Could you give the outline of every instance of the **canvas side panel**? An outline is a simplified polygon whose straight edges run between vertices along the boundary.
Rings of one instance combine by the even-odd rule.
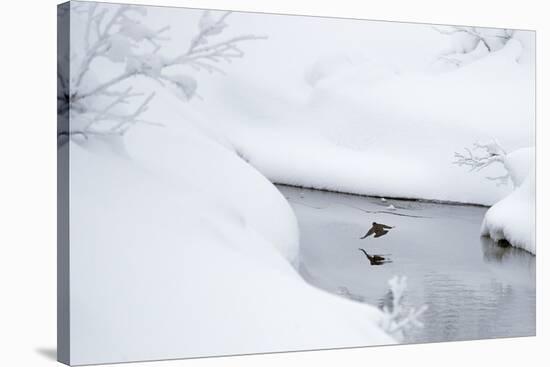
[[[58,5],[57,12],[57,104],[58,108],[57,125],[57,145],[58,149],[57,158],[57,358],[59,362],[70,364],[70,262],[69,223],[70,219],[69,204],[69,146],[68,142],[69,120],[68,100],[69,92],[70,66],[69,60],[70,50],[70,2]]]

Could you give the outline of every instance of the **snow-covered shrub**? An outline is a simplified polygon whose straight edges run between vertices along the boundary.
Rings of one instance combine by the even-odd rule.
[[[240,35],[216,42],[215,37],[223,33],[227,26],[226,19],[232,12],[217,13],[205,10],[198,23],[197,33],[179,55],[171,56],[163,54],[163,42],[170,40],[166,36],[169,26],[154,29],[141,22],[148,12],[145,7],[126,5],[115,6],[95,3],[71,4],[71,27],[82,27],[82,38],[71,46],[83,46],[71,49],[70,61],[60,63],[58,74],[58,114],[70,114],[71,122],[70,131],[58,132],[62,136],[78,135],[86,138],[91,135],[122,135],[136,123],[159,124],[141,118],[156,93],[137,91],[127,82],[136,77],[148,78],[172,90],[185,101],[190,100],[196,93],[197,83],[194,77],[181,71],[182,67],[223,73],[222,69],[216,65],[222,61],[229,62],[244,55],[238,44],[244,41],[266,38],[253,35]],[[101,75],[93,74],[96,63],[102,67]],[[107,61],[109,68],[103,67]]]
[[[438,32],[449,37],[449,44],[441,52],[439,59],[443,64],[458,67],[470,63],[502,48],[506,45],[508,41],[514,37],[514,30],[472,27],[464,26],[448,26],[444,27],[432,27]]]
[[[418,319],[427,309],[427,305],[423,305],[417,309],[404,307],[403,298],[407,285],[407,278],[404,276],[395,276],[388,281],[390,287],[391,297],[391,307],[384,306],[383,310],[386,316],[383,320],[381,327],[396,339],[400,341],[404,339],[406,330],[408,330],[414,327],[423,327],[423,323]]]

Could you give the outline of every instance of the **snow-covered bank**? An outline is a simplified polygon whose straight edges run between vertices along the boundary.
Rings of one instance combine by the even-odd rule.
[[[453,154],[476,141],[496,138],[511,151],[534,143],[534,82],[531,66],[517,62],[524,49],[519,41],[513,40],[500,50],[453,71],[442,73],[414,73],[394,74],[374,68],[372,62],[361,62],[337,68],[331,74],[316,82],[309,95],[302,100],[285,95],[280,84],[264,79],[255,84],[246,74],[228,77],[231,82],[222,85],[209,96],[208,108],[203,111],[210,121],[221,114],[226,117],[226,123],[218,125],[239,153],[272,181],[292,185],[368,195],[425,199],[491,205],[511,193],[511,186],[498,186],[484,177],[503,174],[502,167],[491,167],[481,172],[468,173],[452,164]],[[245,105],[235,102],[232,94],[250,102]],[[198,110],[202,109],[199,103],[194,102]]]
[[[378,309],[328,294],[306,283],[290,263],[298,260],[298,234],[296,218],[284,198],[270,182],[231,152],[188,123],[179,122],[166,128],[136,127],[127,134],[124,145],[112,138],[105,142],[99,136],[82,143],[70,142],[71,162],[71,339],[72,364],[81,364],[266,352],[385,344],[395,342],[379,326],[386,317]],[[167,119],[181,120],[173,108]],[[169,101],[171,96],[163,96],[163,101]]]
[[[149,10],[124,6],[84,4],[74,7],[68,70],[69,78],[59,76],[58,112],[70,118],[70,126],[57,134],[70,140],[63,149],[71,149],[70,307],[72,364],[79,364],[359,346],[393,343],[406,319],[405,308],[379,309],[331,295],[311,286],[295,271],[300,260],[300,235],[294,213],[272,182],[361,194],[492,205],[512,191],[511,186],[497,186],[484,176],[499,176],[503,167],[494,165],[470,174],[453,163],[453,153],[477,140],[498,139],[509,151],[533,144],[534,102],[534,67],[523,59],[525,46],[511,31],[498,35],[500,47],[477,53],[451,71],[433,70],[427,65],[437,57],[440,33],[422,25],[351,21],[305,17],[190,10],[156,7]],[[371,214],[357,208],[363,216],[354,230],[338,219],[327,228],[346,227],[345,235],[353,247],[345,256],[354,256],[359,269],[349,278],[381,285],[362,271],[377,271],[357,255],[357,240]],[[404,218],[397,236],[422,240],[423,235],[401,208],[388,202],[384,211]],[[478,246],[480,220],[471,221],[467,233]],[[327,234],[322,241],[334,251],[342,251],[342,242]],[[445,237],[460,229],[435,223]],[[403,282],[392,282],[394,300],[399,300]],[[387,267],[392,273],[411,260],[395,258],[395,268]],[[479,254],[453,245],[452,251],[471,253],[480,261]],[[488,221],[498,235],[502,220]],[[375,297],[387,293],[385,279]],[[319,251],[319,241],[306,241]],[[323,53],[337,54],[325,60]]]
[[[512,180],[517,187],[512,193],[491,207],[486,214],[481,229],[481,235],[490,236],[494,241],[505,240],[515,247],[522,248],[534,254],[536,253],[535,240],[535,171],[534,148],[524,148],[507,155],[505,159],[505,167],[510,173]]]

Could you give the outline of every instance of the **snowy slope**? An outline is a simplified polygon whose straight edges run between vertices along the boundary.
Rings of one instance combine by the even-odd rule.
[[[378,325],[384,316],[376,308],[331,295],[308,285],[290,264],[297,261],[299,239],[296,220],[288,204],[272,184],[250,166],[188,122],[189,115],[178,115],[176,107],[165,114],[166,128],[134,127],[125,138],[125,144],[113,137],[105,141],[98,137],[85,142],[70,142],[71,156],[71,356],[73,364],[99,363],[322,348],[393,343],[392,339]],[[158,109],[164,110],[172,99],[166,95],[159,98]]]
[[[194,102],[194,106],[205,114],[207,121],[216,121],[215,116],[224,116],[224,124],[213,123],[229,137],[232,146],[255,167],[274,182],[360,194],[453,201],[491,205],[511,192],[512,185],[499,187],[484,177],[504,174],[502,167],[491,167],[479,172],[470,173],[463,168],[452,164],[454,154],[478,140],[498,139],[508,151],[534,144],[534,82],[531,65],[517,63],[524,51],[521,42],[512,40],[502,49],[454,71],[443,73],[392,73],[368,61],[354,63],[346,67],[331,60],[325,70],[315,63],[307,77],[316,81],[308,96],[301,98],[284,92],[285,85],[266,77],[255,83],[243,73],[229,77],[229,82],[221,83],[202,108],[200,102]],[[333,74],[325,75],[329,69]]]
[[[322,348],[382,344],[395,342],[379,325],[387,318],[378,309],[331,295],[307,284],[294,269],[299,262],[299,234],[294,212],[270,181],[360,194],[492,204],[509,194],[513,187],[498,187],[484,177],[501,174],[497,165],[474,174],[452,164],[453,153],[479,140],[498,139],[508,152],[534,143],[534,79],[532,61],[524,52],[532,37],[510,41],[500,50],[448,73],[426,72],[427,64],[438,54],[437,44],[445,38],[429,27],[411,24],[236,13],[230,17],[225,37],[247,34],[269,35],[268,39],[242,45],[244,57],[233,64],[218,63],[228,76],[213,75],[184,64],[162,75],[182,75],[183,99],[177,99],[154,81],[162,70],[160,53],[144,54],[121,63],[131,48],[119,38],[112,39],[107,54],[88,65],[91,69],[79,87],[85,91],[128,70],[148,69],[145,78],[130,77],[115,85],[119,93],[129,87],[141,94],[157,93],[139,119],[166,126],[133,125],[123,139],[73,136],[71,143],[71,353],[74,364]],[[156,7],[147,12],[145,27],[135,23],[123,25],[129,38],[143,38],[142,32],[170,27],[169,41],[162,47],[162,56],[180,56],[204,21],[200,11]],[[485,222],[493,236],[524,236],[523,232],[508,233],[506,202],[524,212],[525,196],[520,189],[492,209]],[[89,97],[81,115],[102,111],[113,96]],[[86,22],[72,16],[73,41],[82,48]],[[85,128],[90,120],[79,119],[71,117],[72,130]]]

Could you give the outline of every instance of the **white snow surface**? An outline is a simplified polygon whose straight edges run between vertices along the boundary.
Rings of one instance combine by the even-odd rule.
[[[180,101],[169,95],[159,97],[155,117],[164,109],[166,128],[134,127],[124,139],[95,137],[86,142],[70,141],[71,187],[70,191],[71,223],[71,359],[73,364],[99,363],[326,348],[387,344],[395,341],[378,326],[386,316],[376,308],[326,293],[306,283],[292,265],[297,263],[299,237],[295,215],[282,195],[270,182],[236,155],[193,126],[189,114],[177,114]]]
[[[390,197],[412,198],[492,205],[512,191],[512,185],[498,186],[484,177],[504,175],[504,168],[495,165],[478,172],[468,172],[467,168],[452,165],[454,153],[472,145],[475,141],[497,139],[508,152],[534,144],[534,82],[531,64],[517,63],[524,50],[522,43],[513,39],[502,49],[453,71],[443,73],[411,72],[402,74],[379,71],[381,77],[376,77],[377,68],[372,67],[373,63],[351,58],[347,64],[339,59],[329,58],[324,69],[317,62],[309,75],[311,86],[300,96],[285,92],[285,85],[262,74],[254,80],[246,73],[234,72],[225,82],[209,86],[208,103],[202,107],[199,100],[192,104],[206,116],[204,121],[215,121],[216,116],[224,115],[224,123],[215,126],[236,151],[273,182],[352,193]]]
[[[494,166],[475,174],[452,164],[453,154],[479,140],[497,139],[508,152],[534,144],[534,58],[525,57],[525,48],[534,37],[529,32],[519,33],[524,39],[511,41],[504,48],[448,73],[429,73],[421,69],[433,55],[434,44],[444,38],[427,27],[407,24],[245,14],[235,13],[229,20],[228,32],[268,34],[269,40],[246,44],[244,58],[224,67],[226,77],[186,70],[173,71],[195,77],[198,84],[181,83],[198,96],[185,103],[148,80],[129,80],[136,91],[158,91],[143,119],[164,124],[165,128],[137,125],[120,141],[104,141],[99,136],[84,142],[71,141],[71,354],[74,364],[96,363],[385,344],[395,342],[378,325],[385,316],[376,308],[331,295],[308,285],[297,272],[299,237],[296,219],[288,204],[270,181],[360,194],[442,200],[495,205],[487,214],[485,225],[493,237],[506,236],[514,245],[528,244],[525,222],[516,228],[511,222],[534,208],[533,180],[526,179],[518,189],[497,186],[484,177],[503,174],[505,169]],[[194,33],[201,12],[151,7],[146,24],[156,30],[170,23],[173,42],[166,49],[175,55]],[[128,46],[116,42],[109,58],[124,60]],[[106,58],[93,67],[97,72],[118,74]],[[151,58],[152,71],[158,62]]]
[[[517,182],[518,186],[512,193],[491,207],[486,214],[481,229],[481,235],[490,236],[494,241],[506,240],[513,246],[525,249],[533,254],[536,254],[535,239],[535,171],[534,148],[524,148],[508,154],[505,161],[505,164],[510,172],[513,181]]]

